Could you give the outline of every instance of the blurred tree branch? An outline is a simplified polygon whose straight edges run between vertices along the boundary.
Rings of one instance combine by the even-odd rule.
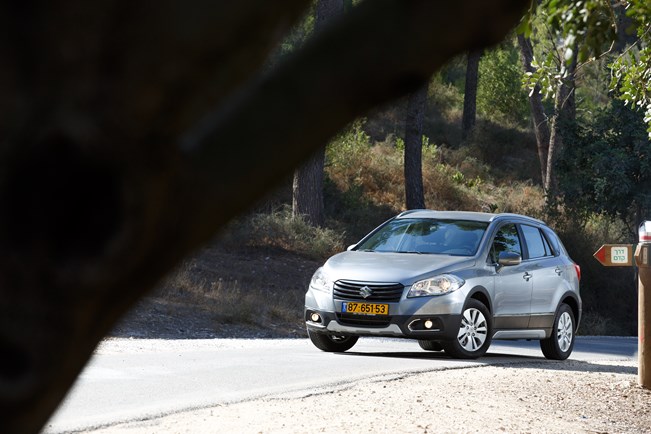
[[[469,0],[454,2],[379,0],[365,2],[271,71],[262,72],[267,55],[311,2],[307,0],[286,0],[281,4],[260,0],[127,2],[119,0],[30,1],[0,4],[0,58],[0,153],[0,252],[0,433],[38,432],[56,408],[101,339],[125,311],[181,259],[210,239],[223,224],[244,210],[345,125],[374,106],[416,90],[451,56],[498,42],[516,24],[529,0]]]

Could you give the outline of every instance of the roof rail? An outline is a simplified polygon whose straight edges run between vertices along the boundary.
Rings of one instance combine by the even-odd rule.
[[[536,222],[546,225],[546,223],[540,219],[515,213],[498,213],[497,215],[496,213],[494,218],[506,217],[507,218],[521,218],[535,221]]]
[[[407,210],[402,212],[395,217],[397,218],[401,217],[417,212],[422,211],[426,211],[426,209],[410,209],[412,210]]]

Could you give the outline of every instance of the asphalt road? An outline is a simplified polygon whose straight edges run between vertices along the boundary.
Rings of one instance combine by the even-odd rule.
[[[422,351],[415,341],[365,338],[347,353],[325,353],[314,348],[308,340],[139,340],[119,339],[107,341],[101,345],[64,403],[46,427],[45,433],[60,433],[111,425],[120,422],[146,419],[180,411],[248,400],[269,395],[304,393],[324,387],[334,387],[371,377],[387,377],[408,373],[486,365],[526,363],[530,362],[563,363],[544,360],[538,342],[519,341],[515,342],[495,341],[486,356],[474,361],[453,360],[440,353]],[[637,338],[579,337],[571,359],[586,361],[635,359],[637,350]]]

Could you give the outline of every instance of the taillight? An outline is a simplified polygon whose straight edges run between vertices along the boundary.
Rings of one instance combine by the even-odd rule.
[[[579,265],[578,264],[574,264],[575,269],[577,276],[577,277],[580,283],[581,277],[581,269]]]

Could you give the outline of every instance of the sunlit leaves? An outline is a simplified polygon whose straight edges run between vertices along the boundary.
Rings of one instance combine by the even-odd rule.
[[[535,15],[543,19],[545,35],[538,35],[552,41],[553,49],[548,52],[544,59],[536,59],[531,63],[535,70],[526,74],[523,81],[524,86],[533,92],[537,85],[545,98],[553,98],[569,71],[568,67],[574,62],[584,63],[600,55],[610,48],[610,44],[616,39],[615,17],[609,0],[544,0],[538,7]],[[532,25],[521,24],[519,29],[531,31]],[[533,20],[535,16],[531,13],[526,19]]]
[[[554,99],[559,88],[563,77],[561,74],[558,62],[553,53],[550,53],[541,61],[533,57],[531,64],[534,70],[533,72],[526,72],[523,77],[523,84],[525,88],[529,90],[529,97],[536,91],[535,87],[539,86],[541,93],[545,99]]]
[[[621,55],[610,65],[612,73],[610,88],[619,92],[619,97],[628,105],[637,110],[643,110],[645,114],[644,121],[647,125],[647,131],[651,139],[651,37],[650,33],[651,3],[647,0],[627,1],[627,15],[633,19],[637,28],[637,34],[639,38],[634,47],[630,47],[625,53]]]
[[[553,98],[568,72],[567,66],[575,59],[579,64],[587,62],[608,52],[617,38],[617,32],[626,32],[632,29],[616,28],[616,13],[625,13],[632,20],[638,39],[633,47],[629,47],[610,65],[611,71],[610,89],[630,107],[645,112],[644,120],[648,127],[649,138],[651,134],[651,0],[624,0],[614,3],[609,0],[543,0],[534,13],[530,13],[524,18],[518,30],[531,32],[533,19],[538,16],[544,19],[547,38],[553,42],[554,50],[549,51],[544,59],[534,59],[532,65],[536,71],[526,73],[523,79],[523,85],[532,92],[539,86],[540,91],[545,98]]]

